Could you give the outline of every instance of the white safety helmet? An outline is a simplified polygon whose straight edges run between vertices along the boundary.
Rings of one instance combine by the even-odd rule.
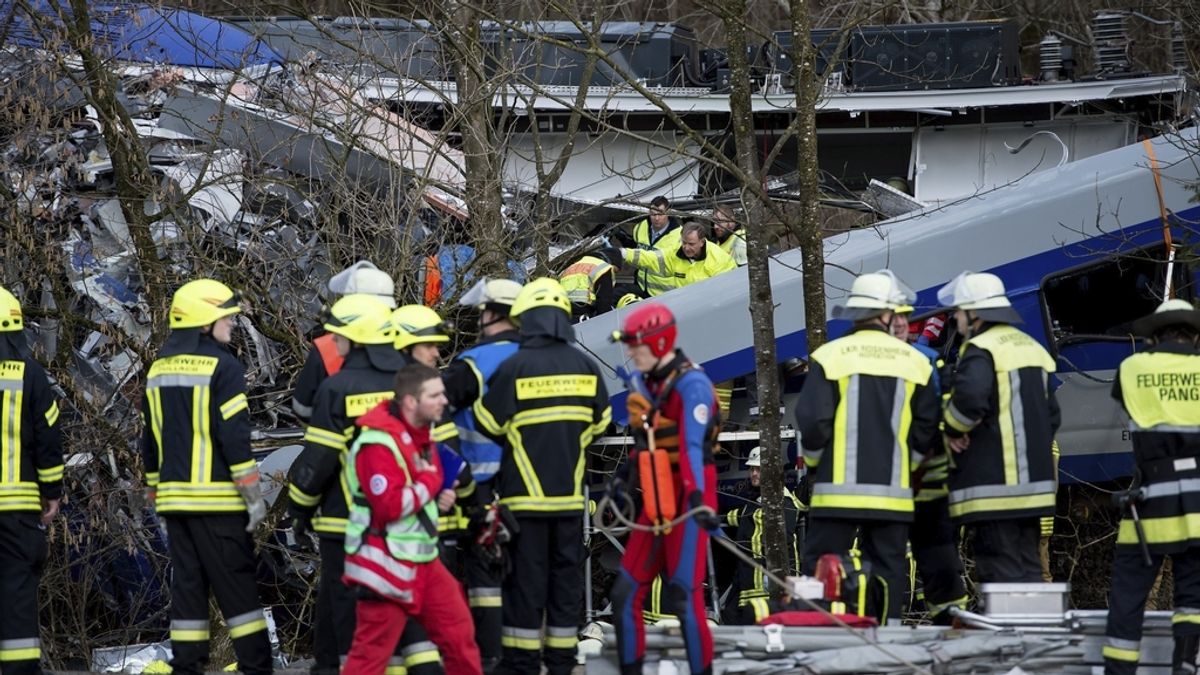
[[[891,270],[883,269],[876,272],[859,275],[853,282],[845,305],[833,307],[833,318],[855,321],[873,318],[889,310],[893,310],[912,305],[916,298],[915,294],[897,278]]]
[[[490,304],[501,305],[511,308],[522,288],[522,284],[506,279],[490,279],[484,278],[476,282],[472,288],[465,293],[459,301],[459,305],[481,309]]]
[[[761,467],[761,446],[755,446],[750,452],[746,464],[747,467]]]
[[[1020,315],[1015,311],[1006,295],[1006,290],[1002,281],[998,276],[990,273],[976,273],[964,271],[939,290],[937,296],[938,301],[943,307],[960,309],[973,313],[983,320],[1010,324],[1023,322]]]
[[[397,307],[394,284],[392,278],[369,261],[361,260],[333,276],[328,283],[329,292],[339,296],[355,294],[363,294],[376,296],[392,309]]]

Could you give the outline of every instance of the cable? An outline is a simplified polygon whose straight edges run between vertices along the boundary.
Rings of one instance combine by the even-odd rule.
[[[594,528],[614,538],[628,531],[639,531],[646,532],[659,536],[699,513],[708,512],[714,519],[717,515],[709,506],[698,506],[687,511],[667,523],[655,525],[643,525],[633,521],[625,512],[618,508],[609,494],[605,494],[592,517]],[[900,663],[914,672],[926,675],[933,675],[931,671],[915,664],[891,652],[865,632],[858,631],[824,608],[807,598],[798,597],[802,602],[837,626],[860,638],[867,645],[875,648],[888,657]],[[769,580],[783,588],[789,588],[788,582],[760,564],[737,544],[722,534],[714,533],[710,538],[718,542],[742,562],[760,570]],[[616,520],[623,525],[623,529],[612,527],[603,522],[602,515],[607,511],[612,512]],[[627,497],[625,502],[632,512],[632,501]]]

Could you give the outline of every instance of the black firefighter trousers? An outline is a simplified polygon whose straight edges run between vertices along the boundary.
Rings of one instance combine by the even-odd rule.
[[[882,626],[890,620],[896,623],[901,619],[904,590],[907,586],[908,572],[905,559],[910,523],[886,521],[861,521],[813,517],[809,521],[803,556],[802,573],[813,577],[821,555],[832,553],[844,557],[857,539],[864,560],[872,565],[872,574],[884,585],[883,606],[876,608],[876,617]]]
[[[250,675],[268,674],[274,672],[266,621],[256,587],[254,550],[251,536],[245,531],[248,521],[246,513],[201,515],[169,515],[164,517],[168,532],[170,557],[173,568],[171,583],[171,617],[172,671],[181,675],[201,675],[209,658],[209,591],[214,595],[232,640],[240,671]]]
[[[349,652],[355,631],[357,592],[342,583],[345,556],[343,539],[321,536],[319,540],[321,561],[321,570],[313,622],[313,640],[314,664],[310,671],[314,675],[337,675]],[[388,665],[387,673],[406,672],[410,675],[442,675],[444,671],[436,645],[427,636],[419,622],[410,620],[406,624],[393,656]]]
[[[1106,675],[1133,675],[1137,669],[1143,630],[1144,610],[1149,594],[1166,555],[1152,553],[1150,566],[1146,566],[1138,545],[1118,545],[1115,550],[1111,582],[1105,644],[1103,648]],[[1171,554],[1174,589],[1174,613],[1172,619],[1172,628],[1175,644],[1175,660],[1194,666],[1200,637],[1200,547],[1191,547],[1181,552]],[[1196,672],[1185,667],[1172,672]]]
[[[4,597],[4,609],[0,613],[0,672],[4,675],[33,675],[42,672],[40,668],[41,655],[37,593],[47,551],[46,535],[40,526],[40,513],[13,512],[0,514],[0,597]]]
[[[964,567],[956,543],[955,530],[949,515],[947,497],[943,496],[936,499],[915,501],[914,521],[910,531],[910,541],[917,572],[922,584],[925,608],[935,624],[949,625],[951,617],[948,610],[952,607],[966,609],[969,598],[964,579]]]
[[[539,673],[542,662],[550,675],[569,675],[574,668],[579,626],[583,614],[584,574],[583,515],[530,517],[517,514],[520,531],[509,545],[513,570],[503,581],[502,661],[494,672],[505,675],[526,675]],[[545,629],[543,638],[543,611]]]

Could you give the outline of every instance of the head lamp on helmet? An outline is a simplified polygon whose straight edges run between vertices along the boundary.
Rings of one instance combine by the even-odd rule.
[[[646,345],[655,357],[661,358],[673,351],[677,336],[677,328],[674,315],[665,305],[657,302],[644,302],[630,312],[625,321],[622,330],[614,333],[610,340],[632,346]]]
[[[185,284],[174,293],[169,313],[170,329],[182,329],[208,326],[220,319],[240,312],[240,296],[223,283],[212,279],[198,279]]]
[[[391,309],[376,296],[364,294],[353,294],[344,297],[337,301],[330,310],[330,317],[328,322],[324,324],[326,330],[361,345],[391,344],[396,337],[391,321]]]
[[[571,312],[571,305],[566,292],[557,280],[547,277],[542,277],[529,282],[523,287],[513,303],[510,317],[517,318],[525,312],[535,308],[546,307],[558,309],[564,312],[569,316]]]
[[[394,345],[395,349],[402,350],[417,344],[430,343],[448,343],[450,339],[450,331],[441,318],[433,309],[423,305],[406,305],[397,309],[392,315],[392,321],[396,334]]]
[[[0,286],[0,332],[6,332],[21,331],[24,325],[23,320],[23,314],[19,301],[6,289]]]

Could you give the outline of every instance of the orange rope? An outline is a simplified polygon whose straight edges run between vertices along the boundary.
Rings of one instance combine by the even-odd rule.
[[[1142,143],[1146,151],[1155,185],[1160,212],[1160,220],[1162,224],[1163,237],[1166,250],[1168,263],[1173,262],[1175,252],[1168,214],[1162,184],[1162,178],[1160,168],[1150,139],[1145,139]],[[1174,295],[1172,279],[1168,278],[1166,282],[1168,299]]]

